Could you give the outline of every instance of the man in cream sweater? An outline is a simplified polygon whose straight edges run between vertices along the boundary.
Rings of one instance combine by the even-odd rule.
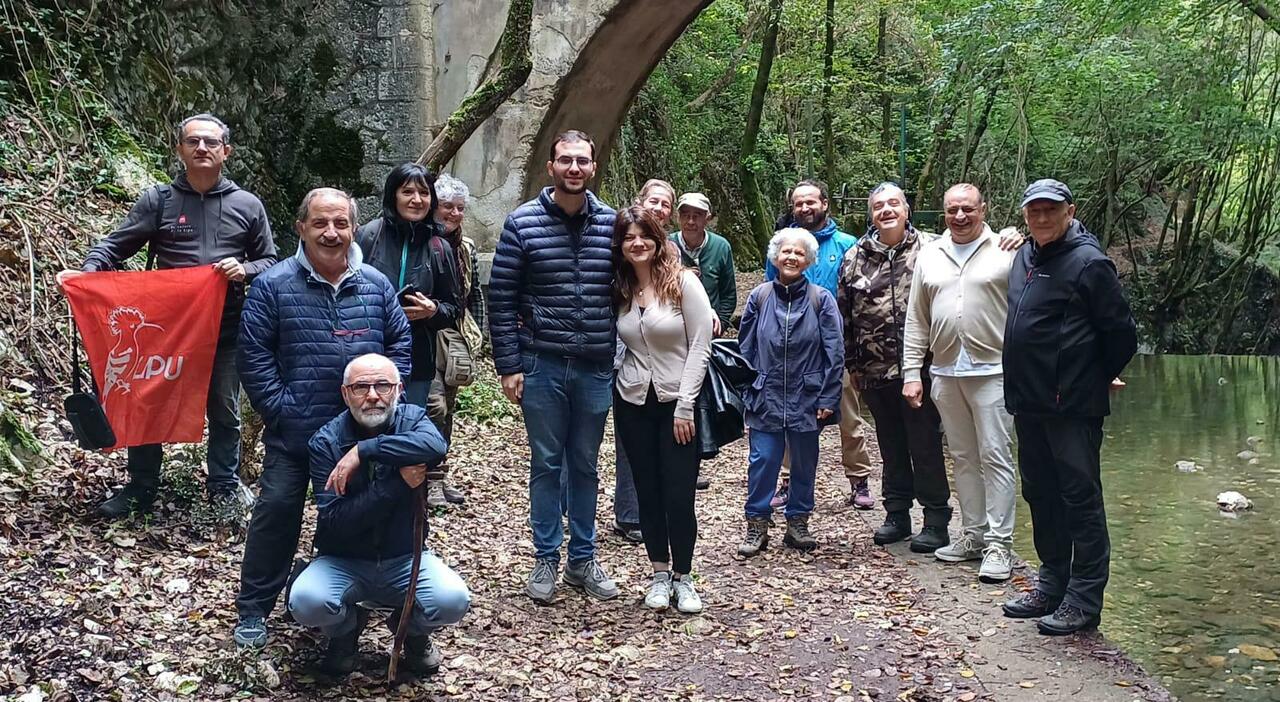
[[[948,231],[920,251],[910,295],[905,329],[903,395],[910,405],[919,406],[923,399],[922,368],[930,359],[931,396],[940,413],[954,463],[955,490],[961,509],[963,535],[934,554],[940,561],[955,562],[982,559],[978,578],[984,582],[1000,582],[1010,578],[1016,493],[1015,471],[1011,445],[1012,417],[1005,409],[1001,358],[1007,311],[1008,278],[1014,254],[1002,249],[1000,238],[985,224],[986,204],[981,192],[971,184],[957,184],[944,195],[944,215]]]

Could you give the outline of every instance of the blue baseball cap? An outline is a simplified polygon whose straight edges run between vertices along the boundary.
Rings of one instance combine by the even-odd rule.
[[[1025,207],[1034,200],[1049,200],[1057,202],[1064,202],[1070,204],[1074,202],[1072,194],[1067,185],[1058,180],[1045,178],[1038,180],[1030,184],[1024,192],[1020,207]]]

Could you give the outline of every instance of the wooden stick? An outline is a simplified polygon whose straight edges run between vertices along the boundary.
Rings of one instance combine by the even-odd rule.
[[[398,661],[407,633],[407,625],[416,604],[416,591],[423,547],[425,523],[424,488],[426,481],[413,488],[412,506],[414,513],[414,548],[411,565],[410,576],[395,633],[388,670],[388,685],[393,685],[397,675]]]

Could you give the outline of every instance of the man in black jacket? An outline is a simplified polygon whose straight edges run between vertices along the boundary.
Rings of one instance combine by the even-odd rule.
[[[1041,563],[1037,588],[1002,606],[1006,617],[1037,619],[1042,634],[1060,635],[1098,626],[1108,577],[1110,549],[1100,477],[1100,452],[1104,417],[1110,412],[1109,386],[1136,352],[1136,326],[1115,269],[1094,236],[1076,219],[1072,194],[1065,184],[1046,178],[1027,187],[1021,206],[1033,244],[1018,251],[1010,275],[1003,357],[1006,408],[1015,418],[1023,493],[1031,511],[1035,547]]]
[[[277,252],[265,208],[259,199],[222,176],[223,166],[231,151],[229,127],[211,114],[197,114],[179,123],[177,153],[186,169],[169,184],[146,189],[123,222],[88,254],[80,271],[62,271],[58,282],[81,273],[116,269],[146,246],[149,262],[162,269],[212,265],[230,281],[208,393],[207,416],[209,426],[207,490],[212,499],[253,499],[237,478],[240,455],[239,383],[236,372],[237,333],[246,283],[277,262]],[[157,490],[163,454],[162,444],[129,447],[127,463],[130,481],[124,489],[98,507],[98,515],[115,519],[135,510],[150,511]]]
[[[345,370],[341,392],[348,409],[321,428],[309,442],[311,478],[318,511],[315,545],[320,555],[301,574],[291,589],[288,607],[298,623],[321,628],[330,640],[321,666],[331,674],[350,674],[357,662],[359,636],[367,620],[367,611],[356,604],[368,601],[396,609],[386,623],[394,634],[409,582],[414,539],[415,488],[425,482],[427,464],[439,462],[448,447],[422,407],[399,403],[403,387],[397,366],[385,356],[370,353],[352,360]],[[470,596],[461,578],[435,554],[423,550],[405,649],[405,664],[412,672],[435,674],[442,656],[430,640],[431,631],[459,622],[469,607]]]
[[[506,398],[522,406],[531,453],[529,485],[531,517],[536,562],[524,591],[536,602],[546,604],[554,599],[563,534],[561,504],[562,474],[566,488],[570,537],[565,582],[600,600],[618,596],[618,585],[604,573],[595,558],[595,532],[598,480],[596,460],[612,398],[615,332],[612,302],[613,267],[611,249],[615,212],[586,188],[595,171],[594,144],[586,134],[572,130],[557,136],[546,168],[554,184],[509,215],[495,253],[490,284],[490,325],[494,360]]]

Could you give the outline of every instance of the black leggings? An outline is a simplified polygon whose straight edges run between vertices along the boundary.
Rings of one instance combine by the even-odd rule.
[[[645,404],[641,406],[630,404],[615,393],[614,407],[618,420],[618,436],[630,460],[639,506],[640,524],[650,562],[670,563],[674,572],[687,575],[690,571],[697,529],[694,507],[698,465],[696,440],[683,445],[676,443],[674,435],[674,413],[676,402],[659,402],[651,386]]]

